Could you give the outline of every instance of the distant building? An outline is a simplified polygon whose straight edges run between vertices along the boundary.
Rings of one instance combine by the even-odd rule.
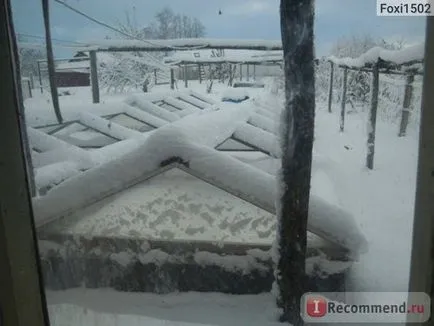
[[[89,56],[83,52],[77,52],[74,56],[74,58],[67,61],[59,63],[56,67],[55,81],[57,87],[73,87],[90,86],[90,71]]]

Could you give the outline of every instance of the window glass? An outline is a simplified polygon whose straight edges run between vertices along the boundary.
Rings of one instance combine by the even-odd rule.
[[[27,0],[11,0],[20,60],[21,84],[36,195],[32,198],[50,317],[54,325],[151,325],[166,322],[170,325],[272,325],[277,323],[275,272],[275,246],[279,241],[280,197],[285,186],[280,183],[285,116],[285,64],[290,64],[283,54],[278,0],[239,0],[235,1],[165,0],[156,2],[124,1],[50,1],[50,26],[53,61],[48,54],[41,3]],[[403,292],[407,291],[415,193],[426,17],[378,17],[376,1],[323,0],[315,2],[314,45],[315,126],[310,186],[306,258],[306,291],[321,292]],[[52,63],[55,73],[51,77],[47,69]]]

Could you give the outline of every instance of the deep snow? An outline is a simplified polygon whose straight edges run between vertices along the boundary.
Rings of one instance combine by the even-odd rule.
[[[326,103],[318,102],[317,107],[314,151],[315,157],[312,179],[312,193],[322,198],[339,205],[352,213],[368,240],[371,249],[354,265],[349,285],[353,291],[406,291],[408,278],[418,145],[417,124],[410,125],[407,137],[397,138],[398,124],[378,120],[377,125],[376,152],[374,170],[367,170],[364,166],[366,151],[366,126],[367,116],[358,113],[347,115],[345,133],[339,133],[339,103],[335,103],[331,114],[327,113]],[[102,289],[94,290],[78,290],[48,293],[51,314],[55,325],[75,325],[67,320],[83,325],[98,322],[107,325],[187,325],[191,323],[222,325],[273,325],[271,317],[275,312],[272,295],[234,297],[220,294],[176,294],[165,296],[157,296],[149,294],[122,294]],[[265,90],[255,90],[249,89],[248,93],[263,102],[275,107],[276,99]],[[218,101],[224,86],[216,84],[211,95]],[[205,93],[205,84],[200,85],[190,81],[190,86],[200,93]],[[60,305],[60,303],[79,305],[87,309]],[[76,101],[83,102],[90,101],[90,90],[89,98],[79,97]],[[113,316],[118,313],[135,315],[130,317]],[[30,99],[26,101],[29,106],[40,99]],[[104,100],[109,101],[109,97],[105,95]]]

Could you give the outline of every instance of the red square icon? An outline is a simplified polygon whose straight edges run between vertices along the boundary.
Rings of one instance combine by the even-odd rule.
[[[324,297],[316,295],[308,295],[305,300],[306,306],[306,314],[311,317],[315,317],[317,318],[325,316],[327,313],[327,301]]]

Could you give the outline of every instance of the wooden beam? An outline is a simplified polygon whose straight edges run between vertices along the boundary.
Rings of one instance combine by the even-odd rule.
[[[110,40],[103,45],[91,44],[86,45],[76,49],[79,51],[87,52],[91,51],[106,52],[138,52],[142,51],[151,52],[163,52],[180,51],[184,50],[188,51],[193,48],[208,49],[215,49],[254,50],[269,51],[282,50],[282,45],[281,41],[277,40],[263,41],[265,40],[237,40],[234,42],[233,40],[211,39],[205,39],[197,38],[195,39],[185,40],[181,39],[163,40],[142,40],[138,41],[134,40]]]
[[[62,123],[62,117],[59,104],[59,100],[56,82],[55,79],[55,73],[54,58],[52,46],[50,26],[49,7],[49,0],[42,0],[43,12],[45,32],[46,46],[47,55],[48,73],[52,102],[56,117],[59,123]]]
[[[372,75],[371,96],[371,106],[369,114],[369,119],[368,123],[369,127],[368,129],[367,150],[367,154],[366,165],[369,169],[373,169],[374,165],[375,146],[376,128],[376,123],[378,103],[379,85],[379,73],[378,66],[374,66]]]
[[[185,88],[188,88],[188,82],[187,69],[187,65],[184,65],[183,69],[184,75],[184,80]]]
[[[405,136],[410,115],[412,96],[413,98],[413,89],[414,75],[408,75],[406,79],[405,92],[404,96],[402,112],[400,125],[400,129],[398,134],[399,138]]]
[[[278,245],[276,249],[277,261],[276,279],[279,294],[277,304],[283,311],[280,321],[287,321],[295,326],[304,325],[301,315],[301,298],[307,289],[305,268],[307,244],[307,225],[309,204],[312,155],[314,133],[315,95],[314,47],[313,42],[314,9],[313,0],[281,0],[280,12],[281,16],[281,28],[284,57],[285,94],[286,100],[283,116],[284,127],[281,131],[282,147],[282,171],[279,183],[281,187],[277,214],[278,218]]]
[[[170,70],[170,87],[173,91],[175,88],[175,81],[174,70],[172,67]]]
[[[0,1],[0,36],[2,43],[0,50],[0,69],[2,76],[0,80],[0,98],[2,102],[2,108],[0,112],[0,255],[0,324],[18,326],[48,326],[49,318],[45,298],[40,262],[38,258],[38,251],[29,188],[29,180],[26,167],[24,139],[25,135],[23,131],[24,126],[22,116],[19,90],[18,86],[20,77],[18,67],[19,63],[18,54],[12,20],[12,13],[10,1]]]
[[[100,95],[98,78],[97,59],[96,52],[94,51],[90,51],[89,53],[90,57],[90,61],[91,79],[92,95],[93,103],[99,103],[100,101]]]
[[[38,73],[39,82],[41,94],[43,93],[42,79],[41,72],[40,63],[41,62],[37,61]]]
[[[341,104],[340,123],[340,132],[343,132],[344,130],[345,118],[345,113],[347,97],[347,83],[348,73],[348,69],[345,67],[343,70],[342,92]]]
[[[331,113],[332,111],[332,105],[333,91],[334,73],[334,63],[332,62],[330,62],[330,78],[329,83],[328,102],[328,112]]]

